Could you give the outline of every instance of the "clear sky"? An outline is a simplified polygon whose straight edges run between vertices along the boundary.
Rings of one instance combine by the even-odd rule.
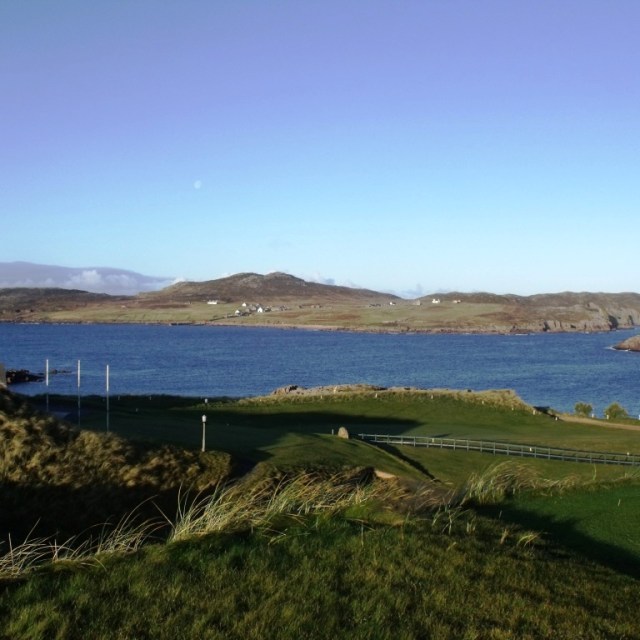
[[[0,258],[76,267],[111,266],[153,275],[205,280],[245,271],[283,271],[308,279],[416,295],[445,290],[530,293],[564,291],[639,291],[638,241],[640,226],[640,2],[636,0],[101,0],[0,0]]]

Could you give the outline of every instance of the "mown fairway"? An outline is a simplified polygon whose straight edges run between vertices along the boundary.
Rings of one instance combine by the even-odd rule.
[[[495,461],[491,455],[465,454],[407,447],[384,450],[358,441],[337,439],[331,436],[343,425],[352,433],[399,434],[519,443],[601,451],[640,453],[640,431],[613,428],[603,421],[598,424],[585,424],[561,417],[557,418],[533,410],[509,392],[469,392],[382,390],[348,391],[337,389],[310,394],[275,396],[242,400],[211,399],[205,404],[203,400],[166,397],[125,397],[111,399],[110,428],[116,433],[129,437],[177,443],[190,447],[200,447],[202,438],[202,415],[206,415],[206,445],[208,449],[223,450],[252,463],[268,460],[278,465],[293,466],[320,465],[336,466],[379,465],[381,469],[403,475],[424,467],[444,482],[462,482],[473,471],[483,468]],[[94,399],[86,402],[81,426],[99,431],[107,429],[104,399]],[[551,462],[530,461],[552,478],[572,473],[592,476],[594,469],[586,465],[564,465]],[[624,468],[603,467],[595,471],[599,477],[614,477],[625,473]]]

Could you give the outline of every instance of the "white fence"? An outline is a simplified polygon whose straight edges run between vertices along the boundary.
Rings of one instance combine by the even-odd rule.
[[[529,445],[477,440],[399,435],[360,434],[356,436],[365,441],[382,444],[433,448],[486,453],[496,455],[501,455],[597,464],[609,464],[631,466],[640,466],[640,455],[627,453],[600,452],[534,445]]]

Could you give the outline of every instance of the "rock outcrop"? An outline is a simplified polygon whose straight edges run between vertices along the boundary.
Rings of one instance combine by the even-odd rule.
[[[38,382],[44,380],[44,375],[31,372],[25,369],[18,370],[7,370],[5,375],[6,377],[6,384],[14,384],[32,382]]]
[[[635,335],[619,343],[614,346],[615,349],[620,350],[633,351],[640,352],[640,335]]]

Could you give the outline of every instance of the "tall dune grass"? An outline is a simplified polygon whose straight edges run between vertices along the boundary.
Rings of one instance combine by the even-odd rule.
[[[0,579],[15,578],[52,563],[100,564],[101,558],[111,555],[133,553],[150,541],[161,541],[155,534],[168,522],[171,531],[161,537],[165,542],[170,543],[213,533],[263,530],[270,532],[285,528],[294,522],[300,523],[310,516],[336,517],[371,500],[387,497],[394,490],[382,483],[370,482],[368,477],[345,473],[323,476],[317,473],[302,472],[295,474],[276,474],[219,486],[210,494],[197,499],[191,499],[187,492],[183,494],[175,518],[161,517],[140,522],[132,511],[113,527],[104,525],[93,535],[74,536],[62,542],[48,538],[27,536],[20,544],[15,544],[10,537],[6,546],[0,548]]]
[[[570,475],[559,479],[550,479],[542,477],[536,469],[529,465],[508,460],[492,465],[482,473],[472,473],[463,487],[452,500],[462,505],[471,503],[480,505],[495,504],[524,492],[531,492],[542,493],[546,495],[555,495],[574,489],[600,489],[614,484],[637,481],[639,476],[637,470],[633,470],[617,478],[604,481],[598,479],[595,469],[592,478],[574,475]]]
[[[116,554],[121,555],[136,552],[148,541],[159,527],[159,522],[147,521],[137,524],[129,513],[114,527],[102,527],[97,535],[88,537],[82,536],[73,536],[62,542],[52,538],[27,536],[22,542],[15,544],[10,535],[6,543],[0,545],[0,580],[19,578],[44,566],[63,563],[71,563],[76,566],[100,564],[101,558]]]
[[[252,530],[277,526],[277,518],[299,520],[312,514],[331,516],[389,493],[389,488],[379,484],[366,482],[349,474],[334,474],[326,476],[316,473],[302,472],[297,474],[284,474],[274,477],[267,477],[255,482],[243,482],[219,487],[211,494],[180,509],[176,519],[172,524],[171,541],[181,540],[189,537],[223,531],[232,532],[244,529]]]

